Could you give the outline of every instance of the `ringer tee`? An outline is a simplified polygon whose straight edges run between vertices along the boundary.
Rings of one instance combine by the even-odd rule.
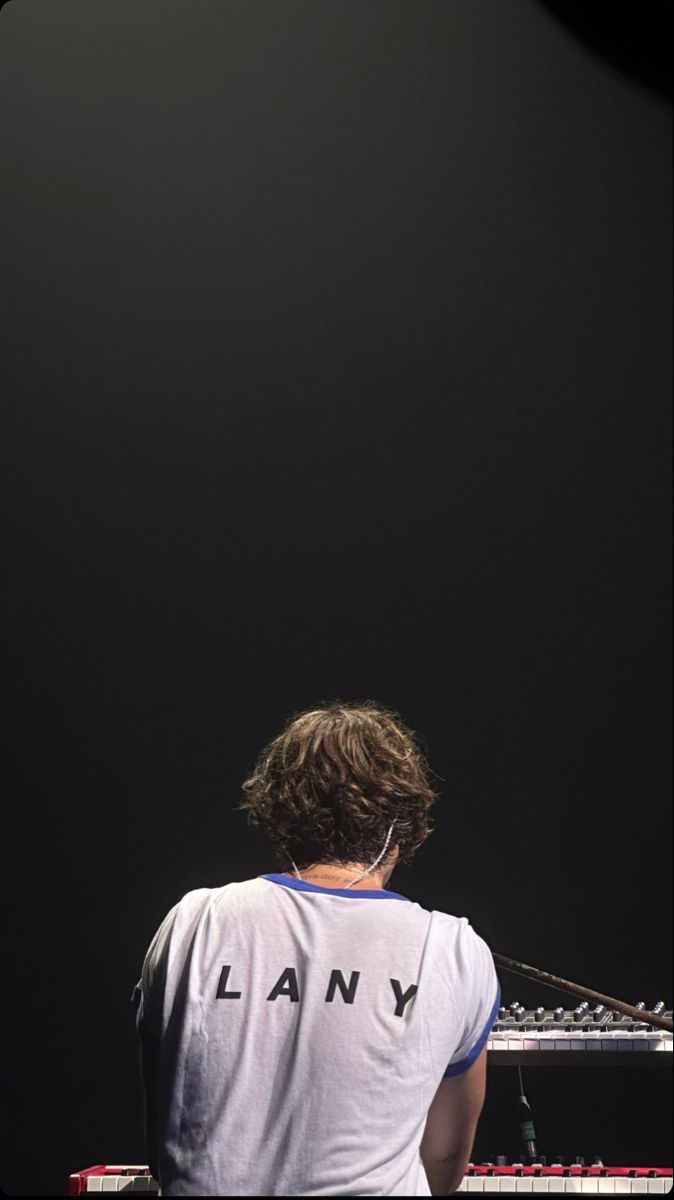
[[[395,892],[325,888],[273,872],[242,882],[190,891],[170,911],[150,944],[134,994],[140,1038],[159,1039],[159,1078],[145,1083],[156,1090],[159,1116],[158,1172],[163,1195],[354,1196],[431,1195],[419,1153],[427,1112],[442,1078],[464,1072],[483,1050],[499,1009],[500,992],[491,952],[465,918],[429,910]]]

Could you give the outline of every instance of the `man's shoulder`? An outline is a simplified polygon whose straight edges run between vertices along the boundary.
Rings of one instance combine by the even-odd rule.
[[[441,910],[433,910],[431,914],[435,925],[436,935],[443,940],[451,941],[462,953],[482,956],[486,954],[491,955],[488,945],[485,940],[472,924],[468,916],[457,916]]]
[[[261,880],[257,877],[241,881],[232,881],[228,883],[216,886],[204,886],[192,889],[184,894],[174,907],[182,915],[193,914],[209,906],[215,906],[235,894],[239,896],[258,889]]]

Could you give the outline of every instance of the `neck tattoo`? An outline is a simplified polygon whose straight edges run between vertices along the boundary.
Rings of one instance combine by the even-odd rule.
[[[371,873],[378,865],[386,853],[391,837],[394,826],[396,822],[394,820],[390,825],[386,839],[382,850],[371,866],[358,875],[348,883],[343,885],[347,889],[351,888],[362,879]],[[319,870],[315,873],[318,878],[330,879],[341,881],[341,877],[328,871],[321,871]],[[290,858],[291,863],[295,874],[299,881],[303,881],[295,862]]]

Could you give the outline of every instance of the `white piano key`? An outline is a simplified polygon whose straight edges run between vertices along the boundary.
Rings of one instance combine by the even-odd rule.
[[[642,1178],[631,1179],[631,1194],[635,1195],[646,1194],[648,1193],[648,1187],[649,1179],[641,1177]]]
[[[467,1192],[476,1193],[484,1193],[484,1178],[480,1176],[464,1177],[462,1187],[465,1183]]]
[[[672,1188],[672,1178],[658,1177],[649,1180],[649,1194],[667,1194],[671,1192]]]
[[[549,1179],[546,1177],[534,1177],[532,1180],[532,1193],[541,1193],[548,1194]]]
[[[631,1038],[619,1038],[617,1043],[619,1051],[632,1051],[635,1046],[634,1040],[630,1037]]]
[[[628,1177],[617,1177],[615,1180],[615,1195],[630,1195],[632,1190],[631,1185],[633,1181]]]
[[[86,1191],[99,1192],[103,1190],[102,1186],[104,1177],[99,1175],[100,1176],[88,1176],[86,1179]]]
[[[502,1176],[499,1181],[499,1193],[514,1194],[517,1192],[517,1178],[513,1176]]]
[[[574,1177],[567,1177],[565,1181],[565,1194],[571,1195],[572,1194],[579,1195],[583,1193],[583,1181],[581,1177],[578,1176]]]
[[[549,1179],[549,1183],[548,1192],[551,1194],[560,1194],[565,1192],[565,1179],[561,1176],[551,1176]]]
[[[120,1186],[120,1183],[125,1181],[124,1177],[115,1175],[107,1175],[102,1177],[102,1186],[101,1190],[105,1192],[118,1191]]]
[[[523,1039],[515,1037],[509,1037],[507,1041],[507,1049],[513,1051],[521,1051],[523,1048]]]
[[[598,1194],[606,1195],[610,1194],[611,1195],[615,1194],[615,1179],[610,1177],[601,1177],[597,1179],[598,1185]]]
[[[585,1039],[571,1039],[569,1044],[569,1048],[573,1051],[579,1051],[585,1050],[586,1046]]]
[[[586,1195],[594,1195],[598,1194],[599,1177],[587,1177],[581,1179],[581,1194]]]

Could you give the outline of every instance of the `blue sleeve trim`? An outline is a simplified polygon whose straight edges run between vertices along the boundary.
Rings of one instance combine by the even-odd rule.
[[[500,984],[497,984],[496,998],[486,1024],[478,1041],[468,1054],[458,1062],[449,1064],[444,1074],[444,1078],[455,1076],[465,1072],[479,1056],[486,1044],[496,1019],[501,999],[501,993]]]

